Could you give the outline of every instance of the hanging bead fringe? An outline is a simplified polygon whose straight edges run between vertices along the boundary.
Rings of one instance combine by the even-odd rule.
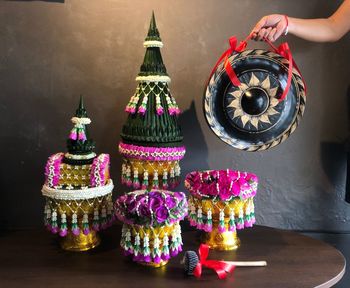
[[[54,209],[51,215],[51,232],[55,234],[58,233],[57,215],[57,211],[55,210]]]
[[[123,163],[122,166],[122,173],[121,178],[121,182],[124,186],[126,183],[126,172],[127,168],[125,163]]]
[[[141,188],[142,186],[142,189],[147,189],[147,188],[149,185],[148,176],[148,172],[146,171],[144,171],[142,184]]]
[[[163,172],[162,183],[162,188],[165,190],[169,189],[168,188],[168,173],[165,169]]]
[[[146,262],[151,262],[151,254],[149,246],[149,236],[150,235],[146,234],[143,239],[143,260]]]
[[[149,262],[160,263],[162,260],[165,261],[169,260],[171,257],[175,256],[182,251],[182,244],[181,230],[180,225],[176,224],[173,228],[170,238],[166,232],[161,239],[157,234],[153,234],[153,239],[150,239],[150,235],[145,232],[142,239],[138,231],[134,235],[134,239],[132,242],[132,236],[131,231],[124,223],[122,230],[122,235],[120,244],[124,251],[125,255],[133,255],[133,260],[140,262]]]
[[[125,182],[127,186],[131,186],[132,185],[131,176],[131,170],[130,166],[128,166],[126,167]]]
[[[99,212],[98,208],[95,208],[94,211],[93,221],[93,225],[92,227],[94,231],[99,231],[100,229],[100,225]]]
[[[219,215],[219,222],[218,229],[219,233],[223,233],[226,232],[225,221],[225,215],[224,210],[220,210]]]
[[[160,95],[158,94],[157,93],[155,98],[156,102],[156,111],[157,115],[162,115],[164,113],[164,109],[161,104]]]
[[[83,233],[84,235],[88,235],[90,232],[89,223],[88,214],[84,213],[83,215],[82,224]]]
[[[156,169],[154,172],[153,178],[152,185],[154,189],[159,189],[159,183],[158,176],[158,172]]]
[[[211,232],[212,230],[212,211],[209,209],[207,212],[206,223],[203,228],[204,231],[207,232]]]
[[[197,211],[197,229],[201,229],[199,230],[203,229],[203,224],[204,224],[203,220],[202,209],[200,206]]]
[[[66,215],[67,214],[63,213],[61,215],[61,222],[59,234],[61,237],[65,237],[66,236],[68,232],[67,229],[67,224]]]
[[[139,189],[141,185],[140,184],[138,172],[138,169],[134,169],[133,182],[133,188],[135,189]]]
[[[235,232],[236,230],[235,217],[234,210],[232,209],[230,209],[229,221],[228,226],[229,226],[228,230],[231,232]]]
[[[134,114],[136,112],[136,108],[139,101],[139,88],[137,87],[135,94],[132,96],[130,100],[125,109],[125,112],[132,114]]]
[[[73,213],[72,218],[72,225],[71,230],[73,234],[73,235],[78,236],[80,234],[80,230],[78,225],[77,214],[75,213]]]
[[[147,109],[148,95],[146,94],[143,98],[142,102],[138,109],[138,113],[142,115],[145,115]]]

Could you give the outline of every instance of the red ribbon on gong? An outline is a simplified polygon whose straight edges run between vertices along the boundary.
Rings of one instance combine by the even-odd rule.
[[[230,263],[225,261],[211,260],[207,260],[207,259],[209,252],[209,246],[204,244],[201,244],[199,248],[199,261],[193,272],[194,276],[198,278],[200,278],[202,273],[202,267],[206,267],[214,270],[217,274],[220,280],[221,279],[225,279],[228,273],[232,273],[234,271],[235,267],[234,265]]]
[[[211,78],[220,63],[224,60],[224,65],[225,71],[233,85],[239,87],[241,84],[234,70],[229,61],[229,56],[236,52],[241,52],[245,50],[247,46],[247,41],[251,39],[251,34],[246,39],[241,42],[237,48],[237,38],[233,35],[229,40],[230,48],[225,51],[220,57],[214,66],[210,74],[209,80]],[[286,86],[283,93],[279,99],[279,101],[283,101],[286,97],[289,91],[291,84],[292,77],[293,67],[301,74],[296,64],[293,59],[291,51],[287,42],[283,43],[280,46],[276,47],[266,38],[264,38],[264,41],[269,44],[273,51],[288,60],[288,76]],[[303,81],[305,86],[305,93],[306,89],[305,81]]]

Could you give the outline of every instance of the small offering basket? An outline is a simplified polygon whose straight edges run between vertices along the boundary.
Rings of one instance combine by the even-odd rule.
[[[200,230],[204,231],[201,237],[201,241],[206,244],[212,249],[223,250],[233,250],[238,248],[240,244],[237,234],[237,230],[252,227],[255,222],[254,203],[253,199],[257,192],[258,180],[257,176],[251,173],[229,170],[210,170],[206,171],[195,171],[188,174],[185,180],[185,186],[190,192],[188,204],[189,206],[189,213],[188,217],[190,224]]]
[[[112,197],[112,191],[114,187],[109,171],[110,163],[110,156],[104,153],[97,155],[94,151],[95,145],[94,141],[90,138],[87,127],[92,122],[87,116],[87,112],[83,104],[83,99],[81,96],[78,108],[75,115],[71,120],[74,125],[70,132],[67,142],[67,148],[68,152],[54,154],[49,157],[45,167],[45,182],[41,190],[46,202],[44,211],[45,217],[44,219],[46,228],[53,233],[61,236],[61,247],[66,250],[73,251],[83,251],[91,249],[97,246],[100,242],[97,232],[110,226],[114,219],[114,215]]]
[[[187,201],[184,193],[180,192],[172,192],[164,190],[152,190],[149,192],[146,190],[138,190],[126,194],[119,197],[115,203],[115,213],[118,219],[124,223],[122,230],[122,235],[120,245],[126,256],[131,256],[133,261],[145,265],[153,267],[160,267],[166,264],[171,257],[175,257],[182,249],[181,227],[179,223],[187,214]]]

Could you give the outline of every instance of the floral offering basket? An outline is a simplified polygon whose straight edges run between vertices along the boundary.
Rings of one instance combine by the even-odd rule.
[[[181,227],[179,223],[187,214],[187,201],[184,193],[180,192],[172,192],[164,190],[152,190],[149,192],[145,190],[139,190],[120,196],[115,203],[115,213],[118,219],[124,223],[120,245],[126,255],[132,257],[133,261],[145,265],[155,267],[159,267],[165,265],[171,257],[175,257],[182,249]]]
[[[204,232],[201,240],[208,245],[211,249],[226,250],[233,250],[239,247],[240,242],[237,236],[237,230],[252,227],[255,222],[254,203],[253,199],[257,192],[258,180],[257,176],[251,173],[228,170],[211,170],[207,171],[197,171],[189,173],[186,177],[185,181],[185,185],[191,194],[188,201],[189,209],[188,219],[191,225]]]

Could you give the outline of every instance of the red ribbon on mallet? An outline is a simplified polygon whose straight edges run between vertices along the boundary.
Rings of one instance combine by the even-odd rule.
[[[199,261],[193,272],[193,275],[198,278],[200,278],[202,273],[202,268],[203,266],[214,270],[217,274],[220,280],[221,279],[225,279],[228,273],[232,273],[234,271],[235,267],[236,266],[231,263],[226,261],[214,260],[207,260],[207,259],[209,252],[209,246],[204,244],[201,244],[199,248]]]

